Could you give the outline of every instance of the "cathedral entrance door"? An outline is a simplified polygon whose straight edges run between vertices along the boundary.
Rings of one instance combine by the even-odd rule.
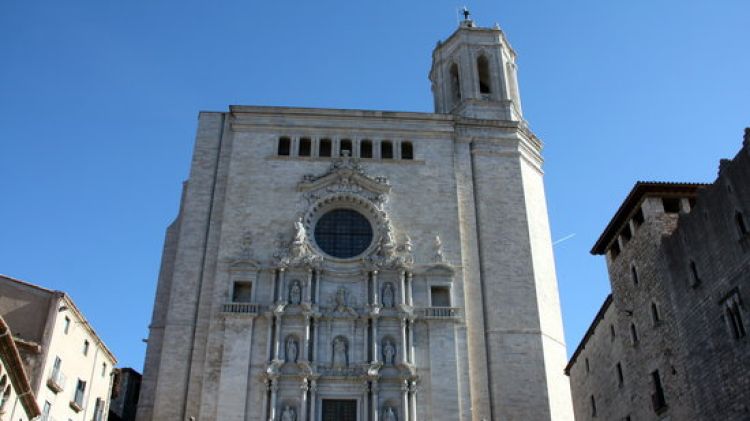
[[[333,399],[324,399],[322,403],[322,421],[357,421],[357,400]]]

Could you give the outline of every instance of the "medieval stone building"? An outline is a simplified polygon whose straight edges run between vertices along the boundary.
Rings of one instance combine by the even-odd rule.
[[[168,228],[149,338],[138,413],[139,420],[401,420],[571,420],[572,410],[568,380],[563,372],[566,356],[542,175],[541,143],[524,122],[516,77],[516,56],[500,28],[478,28],[467,18],[450,37],[435,47],[430,75],[435,102],[435,113],[231,106],[228,112],[201,112],[192,165],[176,221]]]
[[[733,160],[722,160],[718,178],[713,184],[637,183],[592,249],[592,253],[606,255],[612,291],[568,363],[576,420],[750,420],[750,345],[747,301],[750,291],[750,129],[746,129],[743,147]]]

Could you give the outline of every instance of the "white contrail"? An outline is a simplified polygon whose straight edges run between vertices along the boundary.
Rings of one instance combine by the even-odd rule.
[[[552,245],[554,246],[558,244],[568,240],[574,237],[575,237],[576,233],[572,233],[558,240],[554,241]]]

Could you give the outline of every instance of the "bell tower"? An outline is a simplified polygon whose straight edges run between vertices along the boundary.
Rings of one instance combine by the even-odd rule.
[[[516,54],[499,28],[478,28],[465,10],[465,19],[461,22],[459,28],[447,40],[439,42],[433,52],[433,61],[430,73],[436,113],[451,113],[467,117],[498,120],[522,121],[523,117],[517,80],[516,63]]]

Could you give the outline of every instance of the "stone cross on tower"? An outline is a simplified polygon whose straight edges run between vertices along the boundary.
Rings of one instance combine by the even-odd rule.
[[[466,6],[464,6],[462,12],[462,13],[464,16],[464,20],[468,20],[470,15],[470,12]]]

